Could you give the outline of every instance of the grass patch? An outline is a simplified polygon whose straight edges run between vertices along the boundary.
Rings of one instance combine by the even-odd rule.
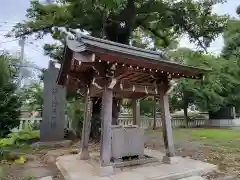
[[[222,141],[227,142],[230,144],[234,141],[240,141],[240,130],[222,129],[215,129],[195,128],[176,128],[178,129],[173,129],[173,133],[174,139],[202,140],[207,140]],[[157,136],[161,137],[162,135],[162,129],[158,129],[154,130],[149,129],[145,131],[145,134],[151,137],[152,136],[156,137]]]
[[[220,141],[225,141],[240,140],[240,132],[239,130],[221,129],[195,129],[191,131],[191,136],[194,137],[201,139],[206,139]]]

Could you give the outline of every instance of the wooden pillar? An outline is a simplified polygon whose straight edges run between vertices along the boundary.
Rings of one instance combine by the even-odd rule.
[[[156,129],[156,96],[154,96],[154,100],[153,113],[153,130]]]
[[[111,154],[111,134],[112,116],[112,104],[113,94],[112,89],[109,89],[106,85],[103,92],[102,105],[102,117],[103,117],[101,125],[101,146],[100,159],[101,165],[102,167],[106,166],[110,166]]]
[[[134,102],[132,104],[133,108],[132,106],[133,110],[133,125],[138,125],[140,128],[140,123],[141,125],[140,120],[140,100],[138,99],[133,99],[132,101]]]
[[[89,139],[91,126],[91,122],[92,108],[92,102],[89,95],[86,95],[85,98],[84,116],[83,127],[82,131],[81,144],[81,149],[80,158],[81,160],[85,160],[89,159],[89,155],[88,146]]]
[[[161,110],[161,117],[162,121],[163,135],[164,143],[166,151],[166,156],[168,157],[172,157],[175,155],[174,150],[174,146],[172,133],[171,118],[169,107],[168,95],[167,95],[165,91],[161,90],[160,91],[160,95],[159,102]]]

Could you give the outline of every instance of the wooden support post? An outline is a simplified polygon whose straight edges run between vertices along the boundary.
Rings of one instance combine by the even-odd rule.
[[[132,104],[133,108],[132,106],[133,110],[133,125],[138,125],[140,128],[140,101],[138,99],[134,99],[132,101],[134,102]]]
[[[153,113],[153,130],[156,129],[156,96],[154,96],[154,100]]]
[[[137,121],[137,117],[135,116],[137,116],[136,111],[137,107],[136,109],[136,99],[132,99],[132,105],[133,119],[133,125],[136,125]]]
[[[160,98],[159,102],[161,110],[161,117],[162,121],[163,133],[164,143],[166,151],[166,157],[173,157],[175,155],[174,150],[174,145],[173,141],[172,132],[171,120],[169,107],[168,96],[165,91],[161,90],[160,93]]]
[[[85,160],[89,159],[88,145],[90,133],[91,125],[92,106],[92,102],[89,95],[86,93],[85,99],[84,116],[83,127],[82,132],[81,143],[81,147],[80,158],[81,160]]]
[[[110,166],[111,154],[111,134],[112,116],[112,104],[113,94],[112,89],[109,89],[106,85],[104,88],[102,102],[103,107],[102,108],[102,118],[103,116],[101,127],[101,146],[100,159],[101,165],[102,167],[109,166]]]

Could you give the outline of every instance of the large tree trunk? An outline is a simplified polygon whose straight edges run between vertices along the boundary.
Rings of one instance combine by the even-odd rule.
[[[102,102],[102,98],[93,98],[93,105],[92,114],[91,129],[90,136],[91,138],[96,140],[100,140],[101,128],[101,116]]]
[[[94,98],[93,101],[92,121],[91,131],[90,135],[92,139],[98,140],[100,139],[101,129],[101,114],[102,102],[102,98]],[[120,99],[117,99],[113,98],[113,103],[112,119],[112,123],[113,125],[117,125],[118,124],[118,120],[120,109]],[[111,36],[107,38],[110,40],[119,42],[124,44],[128,44],[129,42],[130,35],[129,32],[125,34],[125,36],[122,34],[115,34],[115,38],[112,37],[114,37],[113,34],[115,32],[110,32]],[[109,30],[110,31],[111,27]]]
[[[136,25],[135,19],[136,17],[136,9],[133,1],[129,0],[127,5],[126,7],[120,14],[116,15],[112,15],[110,14],[105,21],[104,25],[103,26],[104,30],[104,34],[108,40],[124,44],[129,44],[130,37],[135,25]],[[101,105],[102,99],[100,98],[94,98],[93,104],[92,121],[91,133],[91,137],[95,139],[100,139],[101,121]],[[118,124],[118,119],[120,108],[120,100],[116,100],[114,97],[113,100],[112,124]],[[124,26],[121,25],[121,23],[124,23]]]
[[[188,125],[188,120],[189,122],[188,113],[188,102],[186,97],[184,95],[183,102],[183,106],[184,116],[185,126],[187,129]]]
[[[157,129],[156,128],[156,117],[157,119],[156,114],[156,105],[157,101],[156,103],[156,97],[154,97],[154,101],[153,112],[153,130]]]

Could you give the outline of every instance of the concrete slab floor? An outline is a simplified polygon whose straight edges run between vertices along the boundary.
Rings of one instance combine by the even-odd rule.
[[[114,170],[114,174],[103,177],[101,177],[97,174],[98,170],[98,164],[94,165],[89,161],[84,161],[79,159],[79,155],[72,155],[62,156],[57,159],[57,165],[62,174],[66,180],[114,180],[151,180],[176,180],[192,176],[198,176],[217,170],[217,166],[207,163],[199,161],[186,158],[179,157],[175,157],[173,162],[170,164],[165,164],[161,163],[164,153],[159,152],[154,150],[146,149],[145,154],[159,159],[159,163],[152,163],[136,166],[129,167],[125,167],[120,169],[116,168]]]

